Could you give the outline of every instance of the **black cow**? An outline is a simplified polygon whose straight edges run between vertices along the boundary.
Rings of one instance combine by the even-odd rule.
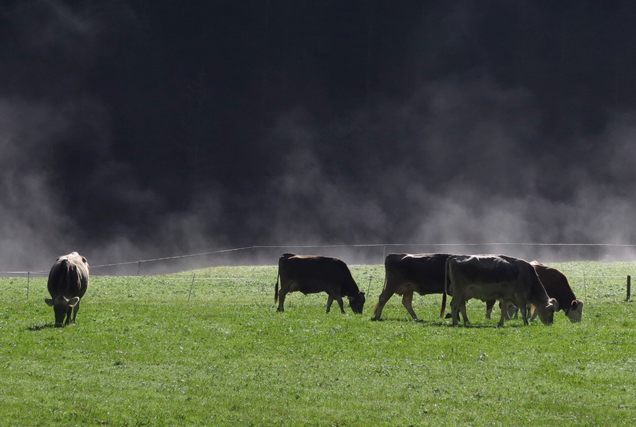
[[[324,292],[328,293],[327,313],[329,313],[333,300],[337,301],[343,314],[345,313],[342,299],[343,295],[349,298],[350,306],[354,313],[362,313],[365,300],[365,293],[360,291],[347,266],[343,261],[335,258],[311,255],[297,255],[286,253],[279,258],[279,266],[277,280],[275,287],[275,302],[279,303],[277,311],[284,311],[284,303],[286,295],[291,292],[299,291],[305,294]],[[279,291],[279,278],[280,280],[280,294]]]
[[[375,307],[373,320],[380,320],[383,308],[393,294],[402,295],[402,303],[414,320],[418,318],[412,307],[413,292],[417,292],[421,295],[434,294],[444,294],[445,263],[450,254],[434,253],[428,254],[389,254],[385,260],[385,281],[383,290]]]
[[[520,308],[524,320],[524,324],[528,325],[527,310],[527,304],[532,304],[536,306],[538,314],[542,322],[547,325],[552,324],[554,312],[558,309],[558,302],[553,298],[549,298],[532,265],[526,261],[516,258],[500,255],[477,255],[475,256],[450,256],[447,260],[445,285],[447,294],[452,295],[451,305],[453,325],[457,325],[459,318],[458,314],[461,309],[465,324],[468,323],[465,305],[466,301],[472,298],[477,298],[483,301],[498,300],[502,303],[502,313],[499,326],[503,326],[508,307],[511,303]],[[443,314],[446,299],[444,294],[442,309]]]
[[[86,258],[80,255],[76,251],[72,253],[58,257],[49,274],[47,287],[52,299],[45,299],[46,304],[54,308],[55,318],[55,327],[61,327],[68,325],[71,321],[75,322],[81,299],[84,295],[87,289],[89,281],[89,265]]]
[[[565,275],[557,269],[543,265],[537,261],[529,262],[534,268],[549,297],[556,299],[558,303],[558,311],[563,310],[564,314],[574,323],[580,322],[582,318],[583,301],[577,299]],[[494,300],[487,302],[487,318],[489,318],[495,301]],[[508,319],[514,314],[516,317],[516,307],[514,311],[508,310]],[[534,320],[537,315],[536,309],[530,320]]]

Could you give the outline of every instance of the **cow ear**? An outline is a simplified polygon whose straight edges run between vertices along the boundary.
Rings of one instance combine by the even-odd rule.
[[[584,302],[579,300],[574,300],[572,303],[572,310],[582,310]]]
[[[45,298],[45,303],[50,306],[54,306],[54,303],[52,299]]]
[[[550,303],[554,306],[554,310],[555,312],[559,310],[559,305],[558,301],[554,298],[550,298],[549,301],[549,305]]]
[[[80,301],[80,297],[72,297],[74,298],[67,299],[68,304],[70,307],[74,307]]]

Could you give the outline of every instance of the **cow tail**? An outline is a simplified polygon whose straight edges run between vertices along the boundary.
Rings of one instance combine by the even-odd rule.
[[[277,277],[275,287],[275,304],[278,303],[279,284],[280,270],[280,268],[277,274]]]
[[[373,312],[374,316],[376,314],[377,310],[378,307],[380,303],[380,299],[378,299],[378,301],[375,305]],[[387,279],[385,274],[385,282],[384,280],[383,292],[386,288],[387,284]]]
[[[445,265],[444,285],[444,289],[440,314],[440,318],[444,318],[446,305],[447,297],[447,290],[449,283],[449,272],[448,274],[449,266],[449,262],[447,258]]]

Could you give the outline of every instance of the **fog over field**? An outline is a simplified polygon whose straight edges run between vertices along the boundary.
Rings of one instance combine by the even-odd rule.
[[[636,244],[636,26],[636,5],[626,2],[375,1],[320,1],[258,0],[230,2],[14,0],[0,6],[0,270],[48,268],[57,256],[77,249],[95,265],[245,246],[392,243],[565,243]],[[553,255],[564,258],[634,259],[631,247],[553,247]],[[547,249],[502,246],[485,248],[531,258],[550,255]]]

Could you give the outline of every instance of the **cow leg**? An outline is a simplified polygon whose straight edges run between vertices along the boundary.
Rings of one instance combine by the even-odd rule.
[[[413,320],[417,320],[417,316],[413,309],[412,305],[413,295],[413,291],[409,291],[411,292],[405,292],[402,297],[402,303],[412,317]]]
[[[509,308],[508,315],[508,319],[518,319],[519,308],[515,306],[514,305],[514,309],[512,305]]]
[[[487,304],[486,317],[487,319],[491,319],[491,315],[493,311],[494,303],[495,305],[496,300],[490,300],[486,302]]]
[[[518,308],[521,310],[522,316],[524,323],[524,325],[529,325],[527,313],[527,305],[528,304],[524,303]]]
[[[394,292],[387,291],[385,288],[379,297],[378,303],[376,305],[374,309],[374,316],[371,320],[380,320],[383,308],[388,301],[392,296]]]
[[[343,314],[345,314],[344,306],[343,302],[342,297],[338,295],[339,296],[335,296],[334,298],[338,303],[340,307],[342,315]]]
[[[333,304],[334,298],[330,295],[329,294],[328,298],[326,310],[326,313],[329,313],[331,308],[332,302]]]
[[[334,300],[337,301],[340,307],[342,313],[345,314],[344,306],[342,298],[339,294],[328,294],[329,296],[327,306],[327,311],[325,312],[329,313],[330,311],[331,306]]]
[[[503,327],[508,313],[508,307],[510,306],[510,302],[502,300],[500,303],[501,311],[501,315],[500,320],[498,324],[498,327]]]
[[[462,315],[464,324],[465,326],[469,326],[470,325],[470,321],[468,319],[466,309],[466,303],[464,300],[460,306],[460,311]]]
[[[461,304],[462,304],[459,297],[454,295],[450,303],[451,309],[451,315],[453,323],[453,326],[457,326],[459,321],[459,313]],[[464,321],[467,321],[466,317],[464,317]]]
[[[72,313],[73,307],[68,306],[66,314],[66,319],[64,324],[65,326],[69,324],[71,320]]]
[[[75,323],[76,321],[76,316],[79,310],[80,303],[78,302],[73,308],[73,310],[72,323]]]
[[[283,312],[284,310],[284,303],[286,295],[286,292],[284,292],[281,290],[279,294],[279,304],[277,310],[279,312]]]

